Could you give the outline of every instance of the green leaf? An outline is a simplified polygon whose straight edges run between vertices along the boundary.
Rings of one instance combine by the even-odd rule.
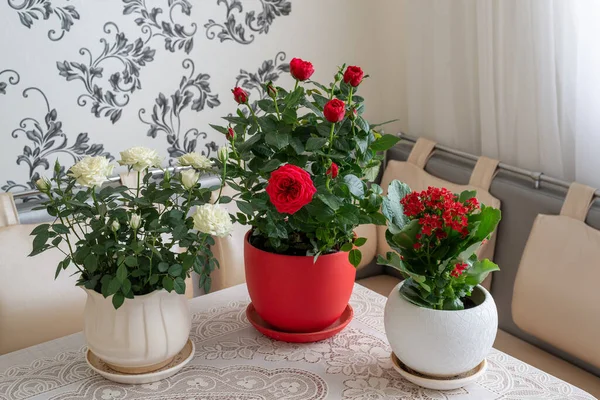
[[[176,277],[180,276],[183,270],[183,269],[182,265],[178,264],[175,264],[171,266],[168,271],[168,274],[174,277]]]
[[[476,191],[472,190],[466,190],[462,192],[461,192],[459,196],[459,202],[463,203],[468,200],[476,197]]]
[[[118,292],[121,287],[122,283],[118,278],[114,277],[110,282],[108,285],[107,297]]]
[[[272,158],[266,163],[264,165],[260,170],[264,172],[270,172],[276,169],[281,165],[281,161],[275,158]]]
[[[237,144],[237,149],[239,153],[243,153],[249,150],[257,143],[262,139],[263,135],[258,133],[252,136],[244,142]]]
[[[376,140],[371,144],[370,148],[375,151],[385,151],[389,149],[398,143],[401,139],[395,135],[385,134]]]
[[[33,241],[33,252],[39,252],[45,245],[49,238],[49,232],[47,231],[42,231],[37,234]]]
[[[207,295],[210,291],[212,281],[210,276],[207,276],[205,279],[203,286],[204,291]]]
[[[185,294],[186,286],[184,279],[180,278],[182,277],[177,277],[174,281],[174,288],[175,292],[181,295]]]
[[[298,118],[297,114],[296,109],[292,108],[286,108],[286,109],[282,114],[282,121],[287,124],[292,125],[296,123]]]
[[[270,131],[265,131],[265,139],[266,143],[278,149],[282,149],[289,144],[290,135],[286,133],[280,133],[276,130],[272,130]]]
[[[92,253],[90,253],[84,260],[84,266],[87,271],[91,274],[93,274],[97,269],[98,258]]]
[[[304,145],[298,136],[291,136],[289,142],[290,145],[294,150],[296,154],[301,155],[305,150]]]
[[[379,161],[376,165],[369,167],[365,168],[364,171],[364,178],[369,181],[375,181],[379,173],[381,165]]]
[[[496,228],[501,219],[501,211],[492,207],[487,207],[483,204],[481,207],[481,212],[477,214],[470,218],[470,220],[479,221],[479,225],[477,226],[477,230],[473,236],[477,241],[481,241],[487,238]]]
[[[393,180],[388,187],[388,194],[384,197],[382,205],[382,213],[390,223],[388,229],[394,234],[399,233],[402,228],[408,223],[409,219],[404,214],[403,208],[400,201],[412,191],[408,185],[397,180]]]
[[[477,261],[473,264],[471,268],[467,269],[465,276],[465,283],[474,286],[483,282],[489,273],[494,271],[498,271],[499,269],[498,265],[487,259]]]
[[[345,243],[341,246],[340,250],[344,252],[348,252],[352,250],[353,248],[353,244],[349,242],[346,243]]]
[[[272,115],[268,115],[261,117],[257,118],[258,123],[263,133],[277,133],[278,129],[278,122],[276,118]]]
[[[317,103],[317,107],[322,111],[325,105],[329,100],[329,99],[325,97],[318,94],[313,94],[313,98],[316,103]]]
[[[306,151],[311,151],[315,150],[320,149],[326,144],[328,140],[327,138],[319,137],[310,137],[307,141],[305,147]]]
[[[131,290],[131,281],[128,279],[124,279],[122,284],[121,286],[121,290],[124,294],[128,294]]]
[[[349,252],[348,258],[351,264],[356,268],[358,267],[361,261],[362,257],[360,250],[356,249],[354,249]]]
[[[120,292],[115,294],[114,295],[112,298],[112,303],[115,309],[117,309],[121,307],[124,302],[124,295]]]
[[[174,286],[174,280],[170,277],[168,276],[164,276],[162,281],[162,285],[165,290],[169,291],[169,292],[173,290]]]
[[[356,118],[355,123],[360,129],[368,133],[370,129],[369,127],[369,123],[363,118],[359,116],[360,117]]]
[[[209,124],[209,126],[221,133],[227,135],[228,133],[228,129],[224,127],[218,126],[213,124]]]
[[[381,123],[373,124],[371,125],[371,129],[373,129],[377,127],[381,126],[394,122],[398,121],[398,119],[392,119],[394,120],[389,120]]]
[[[357,177],[354,175],[351,174],[344,176],[344,181],[348,187],[350,191],[355,197],[360,198],[364,197],[364,185],[362,181]]]
[[[242,201],[236,201],[236,204],[239,210],[244,213],[250,216],[252,216],[254,212],[253,208],[252,207],[248,202]]]
[[[62,224],[54,224],[53,223],[52,228],[56,233],[61,234],[68,234],[70,231],[70,229],[66,226]]]
[[[337,210],[341,207],[343,203],[338,198],[338,197],[332,194],[326,193],[321,193],[323,194],[318,194],[317,197],[333,210]]]
[[[304,87],[300,86],[291,92],[285,97],[284,101],[286,105],[286,110],[289,109],[295,108],[300,102],[304,94]]]
[[[117,278],[122,284],[127,278],[127,266],[126,268],[125,264],[121,264],[117,270]]]
[[[414,304],[420,307],[429,308],[433,308],[431,303],[425,300],[421,295],[415,282],[410,278],[409,278],[404,281],[404,283],[400,289],[400,293],[405,299]]]
[[[362,246],[367,242],[367,238],[361,237],[354,239],[354,245],[358,247]]]
[[[50,225],[51,224],[44,223],[46,224],[41,224],[35,227],[30,234],[31,236],[36,235],[44,231],[46,231],[49,229]]]
[[[169,268],[169,264],[166,262],[159,262],[157,266],[159,272],[163,272],[162,273],[166,272]]]
[[[130,267],[134,267],[138,265],[138,261],[136,256],[130,255],[131,256],[127,256],[124,261],[125,264]]]

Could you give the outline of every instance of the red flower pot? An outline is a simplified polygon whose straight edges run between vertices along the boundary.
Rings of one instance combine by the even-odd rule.
[[[356,270],[348,261],[348,252],[341,252],[319,256],[315,264],[312,256],[293,256],[271,253],[258,249],[250,244],[248,240],[250,232],[245,235],[244,250],[246,280],[251,300],[256,311],[267,323],[282,331],[302,333],[320,331],[333,323],[341,316],[349,301],[355,280]]]

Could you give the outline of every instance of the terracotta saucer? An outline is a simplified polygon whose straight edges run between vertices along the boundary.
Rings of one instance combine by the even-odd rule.
[[[125,384],[142,384],[154,382],[171,377],[182,369],[186,365],[190,362],[194,355],[195,351],[195,344],[189,339],[184,347],[173,359],[170,363],[155,371],[147,373],[137,374],[129,374],[116,371],[112,369],[101,359],[88,349],[86,356],[86,361],[93,370],[105,378],[112,381]]]
[[[246,309],[246,315],[251,324],[260,332],[266,336],[276,340],[294,343],[307,343],[320,341],[331,337],[343,330],[353,318],[353,308],[348,304],[341,316],[330,326],[320,331],[304,333],[295,333],[280,331],[276,328],[270,325],[261,318],[256,311],[251,302]]]
[[[475,381],[484,374],[487,368],[487,362],[485,358],[481,363],[471,370],[465,373],[451,377],[434,377],[422,374],[411,369],[401,362],[396,355],[392,352],[391,357],[394,369],[402,375],[407,380],[419,386],[430,389],[439,390],[454,390],[465,386]]]

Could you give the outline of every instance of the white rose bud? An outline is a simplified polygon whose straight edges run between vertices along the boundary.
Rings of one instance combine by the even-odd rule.
[[[141,216],[137,214],[132,214],[130,221],[130,225],[132,229],[137,230],[141,225]]]
[[[133,147],[120,153],[122,159],[117,162],[121,165],[126,165],[137,171],[143,171],[151,167],[159,167],[162,163],[162,159],[155,150],[143,147]]]
[[[212,163],[207,157],[195,152],[191,152],[193,153],[188,153],[179,157],[178,160],[178,164],[181,166],[190,166],[197,170],[210,170],[212,167]]]
[[[101,186],[107,179],[107,177],[111,175],[114,167],[106,157],[100,156],[93,157],[87,156],[71,167],[67,175],[75,178],[76,182],[81,185],[86,187]]]
[[[220,237],[224,237],[230,234],[233,227],[231,219],[228,212],[217,205],[209,204],[204,204],[204,205],[197,207],[193,215],[192,215],[194,223],[194,229],[204,233]]]
[[[114,220],[111,224],[111,229],[114,231],[118,231],[120,229],[120,225],[118,221],[116,220]]]
[[[218,159],[224,164],[226,163],[229,157],[229,148],[226,146],[222,146],[224,147],[219,148],[218,153]]]
[[[189,169],[181,172],[181,181],[185,189],[189,190],[194,187],[197,183],[200,177],[200,174],[193,169]]]
[[[48,191],[49,190],[51,186],[51,182],[46,178],[39,178],[35,183],[37,187],[40,191],[44,193]]]

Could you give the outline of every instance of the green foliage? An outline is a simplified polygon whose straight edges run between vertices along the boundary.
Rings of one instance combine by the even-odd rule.
[[[380,212],[383,200],[381,187],[369,184],[377,175],[383,159],[383,152],[396,144],[400,138],[390,135],[379,135],[363,117],[364,99],[356,94],[359,88],[352,88],[341,81],[344,67],[340,67],[332,84],[326,86],[314,81],[300,82],[291,92],[277,86],[277,95],[258,101],[256,109],[247,104],[241,104],[236,117],[224,117],[237,134],[230,142],[229,156],[225,164],[217,160],[224,181],[237,192],[233,197],[240,212],[233,216],[235,221],[252,227],[251,243],[264,250],[284,254],[317,256],[338,251],[348,252],[349,261],[357,267],[362,256],[359,248],[366,240],[354,237],[354,229],[360,224],[385,225],[385,218]],[[295,165],[309,172],[317,192],[311,202],[293,214],[279,213],[269,199],[265,189],[272,172],[286,163]],[[346,102],[346,114],[343,120],[333,125],[324,118],[323,108],[332,97]],[[339,175],[334,178],[326,173],[334,162],[339,168]],[[219,132],[227,134],[227,127],[212,126]]]
[[[478,260],[476,253],[483,241],[488,239],[495,229],[501,218],[500,210],[485,206],[470,208],[464,214],[466,220],[465,231],[456,231],[444,222],[438,230],[439,236],[425,232],[423,228],[425,222],[420,220],[426,215],[433,216],[442,222],[443,208],[427,206],[419,215],[406,216],[401,200],[412,192],[407,185],[398,181],[393,181],[389,186],[387,195],[383,201],[382,211],[388,222],[386,241],[395,252],[388,252],[385,257],[379,256],[377,263],[390,266],[400,271],[406,278],[400,292],[407,300],[418,306],[443,310],[458,310],[464,308],[463,299],[471,295],[473,288],[484,280],[490,272],[499,270],[498,266],[488,259]],[[454,196],[453,201],[467,208],[468,201],[476,196],[475,191],[467,191]],[[456,270],[458,264],[464,269]]]
[[[169,175],[161,182],[152,182],[150,174],[139,174],[139,187],[131,189],[124,186],[107,186],[102,189],[76,187],[73,178],[57,174],[52,188],[45,193],[49,198],[43,204],[49,214],[55,217],[54,223],[38,225],[30,234],[34,236],[31,257],[55,247],[66,255],[56,268],[56,277],[72,263],[77,270],[78,285],[100,293],[105,297],[111,296],[114,307],[119,308],[126,299],[164,289],[181,294],[185,293],[185,279],[194,271],[200,274],[202,286],[207,292],[210,288],[210,273],[219,266],[210,249],[214,241],[209,235],[193,230],[193,221],[189,213],[191,207],[205,204],[210,200],[211,190],[203,188],[198,184],[189,190],[184,187],[178,174],[173,177]],[[138,229],[132,229],[130,223],[132,214],[141,215],[142,224]],[[184,248],[185,252],[177,252],[177,248]]]

